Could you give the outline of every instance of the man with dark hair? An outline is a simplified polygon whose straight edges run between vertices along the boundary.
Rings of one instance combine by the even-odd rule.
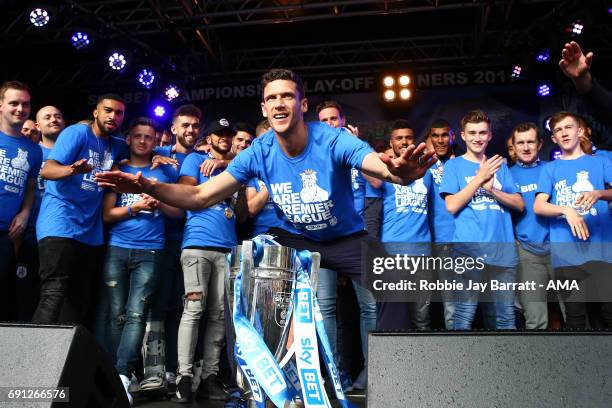
[[[176,387],[177,356],[177,342],[179,325],[183,307],[184,285],[180,258],[185,222],[184,218],[168,218],[165,224],[166,241],[161,257],[160,280],[160,290],[152,300],[151,313],[147,322],[144,348],[145,352],[144,365],[145,377],[140,385],[142,390],[153,390],[162,388],[167,384],[168,389],[171,393]],[[188,155],[192,153],[199,134],[202,111],[193,104],[180,105],[174,112],[170,130],[176,141],[174,145],[161,146],[154,149],[155,156],[153,168],[160,164],[172,165],[179,175],[182,166]],[[165,370],[165,377],[160,375],[161,370]]]
[[[612,162],[604,158],[585,154],[580,145],[580,138],[584,131],[580,126],[577,115],[570,112],[562,111],[552,115],[550,122],[553,142],[557,143],[562,153],[560,159],[551,161],[542,170],[539,177],[534,206],[534,213],[550,219],[551,262],[558,280],[574,280],[585,283],[577,293],[572,289],[560,291],[562,298],[567,301],[570,296],[578,294],[578,298],[565,302],[566,324],[568,328],[586,328],[588,323],[587,301],[601,302],[601,315],[608,329],[612,328],[612,303],[610,299],[609,275],[612,270],[612,255],[610,249],[612,238],[612,219],[608,205],[612,200],[612,191],[608,188],[612,180]],[[597,293],[604,295],[597,298]]]
[[[445,165],[450,159],[455,157],[454,149],[457,145],[454,141],[454,135],[449,122],[443,119],[437,119],[428,128],[426,139],[434,150],[438,158],[436,164],[429,169],[432,179],[429,200],[429,225],[434,245],[434,252],[438,258],[443,259],[451,256],[451,247],[454,231],[454,216],[448,212],[444,199],[440,195],[440,189]],[[443,302],[445,327],[450,330],[453,324],[454,304],[449,293],[443,292]],[[452,272],[440,267],[437,272],[440,279],[452,280]]]
[[[515,165],[511,167],[510,171],[525,202],[525,209],[522,213],[513,212],[513,221],[516,239],[519,243],[518,250],[519,259],[518,272],[518,282],[536,281],[536,292],[520,291],[518,295],[524,311],[527,329],[546,329],[548,325],[548,315],[547,292],[545,288],[549,279],[553,279],[553,273],[550,262],[549,222],[547,218],[536,215],[533,209],[539,178],[545,163],[539,160],[539,153],[543,144],[538,127],[533,123],[520,123],[513,129],[511,138],[517,160]]]
[[[108,249],[106,254],[103,271],[104,288],[110,308],[110,318],[106,325],[102,322],[110,334],[110,354],[116,355],[115,366],[123,383],[129,400],[133,399],[128,390],[131,376],[137,363],[145,330],[145,324],[150,303],[158,284],[160,276],[160,259],[165,240],[163,215],[182,217],[182,211],[168,206],[146,195],[125,193],[121,195],[111,191],[104,194],[103,220],[110,225]],[[155,123],[149,118],[139,117],[131,122],[127,137],[130,153],[129,161],[119,166],[119,170],[135,174],[140,172],[163,182],[175,182],[178,176],[172,167],[167,166],[151,169],[153,148],[155,147]]]
[[[35,198],[36,177],[41,166],[42,154],[40,148],[29,139],[22,136],[21,131],[24,123],[28,117],[31,109],[29,88],[24,84],[18,81],[7,81],[0,86],[0,320],[13,320],[14,305],[12,301],[14,294],[14,241],[20,238],[26,229]]]
[[[251,179],[258,178],[264,182],[278,208],[285,216],[281,228],[271,230],[277,237],[278,243],[298,249],[306,249],[322,253],[322,265],[359,281],[361,277],[361,255],[362,243],[369,243],[380,250],[380,244],[365,233],[363,222],[355,210],[352,200],[349,168],[355,167],[377,178],[401,184],[407,184],[423,175],[433,163],[434,152],[425,152],[426,145],[409,146],[399,158],[393,159],[375,154],[369,146],[342,129],[335,129],[320,123],[305,123],[303,117],[308,107],[301,79],[290,70],[275,69],[262,76],[262,114],[268,119],[273,130],[255,140],[252,146],[234,159],[226,171],[198,186],[173,185],[161,183],[142,177],[119,172],[108,172],[97,176],[101,185],[134,192],[145,192],[173,205],[193,209],[208,207],[226,198]],[[384,330],[404,325],[404,311],[388,303],[378,308],[378,326]]]
[[[61,132],[41,172],[41,177],[48,180],[36,227],[39,241],[41,292],[39,304],[33,318],[34,323],[51,324],[62,322],[77,322],[91,328],[93,307],[95,303],[95,290],[98,286],[102,261],[103,232],[101,215],[103,190],[94,180],[96,173],[110,170],[114,162],[127,157],[127,148],[125,141],[111,136],[120,130],[125,115],[125,105],[117,95],[107,94],[100,97],[93,113],[94,120],[91,126],[82,124],[72,125]]]
[[[235,155],[239,154],[242,151],[250,146],[252,142],[255,137],[255,130],[251,126],[244,122],[236,122],[235,127],[236,133],[232,140],[232,153]]]
[[[515,164],[517,159],[517,156],[514,147],[513,140],[514,136],[512,133],[506,140],[505,142],[508,155],[508,165],[509,167]]]
[[[468,256],[475,259],[484,259],[483,267],[466,270],[463,274],[456,274],[455,279],[467,288],[470,282],[483,282],[493,279],[507,283],[515,282],[516,278],[515,268],[518,262],[515,248],[511,217],[506,209],[511,209],[521,212],[524,208],[524,202],[518,193],[513,179],[501,156],[486,157],[486,148],[492,137],[490,119],[482,110],[473,110],[461,119],[462,130],[461,135],[466,144],[467,152],[463,155],[450,160],[446,164],[439,193],[445,200],[448,211],[454,215],[455,227],[453,238],[454,250],[463,257]],[[495,329],[515,329],[514,304],[514,290],[491,291],[493,303],[485,305],[495,308]],[[465,290],[458,294],[459,298],[455,303],[453,322],[453,329],[471,329],[479,299],[479,291]]]
[[[28,119],[27,119],[24,123],[21,131],[22,135],[30,139],[33,143],[38,144],[40,141],[40,133],[37,128],[36,126],[36,122],[34,120]]]

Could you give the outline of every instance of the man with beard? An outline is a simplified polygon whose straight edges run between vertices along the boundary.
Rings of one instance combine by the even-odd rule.
[[[231,200],[227,199],[209,208],[187,212],[181,258],[185,288],[185,297],[184,308],[178,333],[178,374],[176,402],[187,403],[192,400],[192,385],[203,379],[198,394],[207,399],[225,400],[226,394],[217,377],[224,334],[224,277],[227,259],[226,255],[237,242],[235,226],[236,218]],[[225,118],[213,121],[207,130],[207,138],[211,148],[208,157],[220,160],[227,160],[231,158],[232,137],[237,133]],[[181,169],[179,183],[196,186],[216,177],[221,171],[215,170],[210,176],[204,176],[199,169],[208,156],[193,152],[186,159]],[[198,378],[193,366],[200,319],[205,311],[207,317],[206,326],[203,336],[203,357],[202,370]]]
[[[27,226],[34,200],[36,179],[41,163],[41,152],[39,147],[30,140],[22,136],[21,131],[24,123],[29,116],[31,107],[29,89],[27,85],[18,81],[7,81],[0,86],[0,293],[0,320],[9,320],[13,318],[14,305],[12,301],[14,294],[14,241],[22,236]]]
[[[61,132],[41,172],[41,177],[48,180],[36,227],[39,242],[41,287],[39,304],[34,314],[33,322],[43,324],[53,324],[61,322],[72,322],[81,323],[91,328],[93,307],[95,303],[95,292],[101,273],[103,236],[101,209],[104,190],[95,183],[94,178],[98,172],[110,170],[114,162],[127,158],[127,146],[125,141],[112,137],[120,128],[124,118],[125,104],[119,95],[106,94],[99,97],[93,114],[94,120],[91,126],[80,124],[72,125]]]
[[[39,280],[38,276],[39,262],[38,247],[36,239],[36,223],[40,207],[46,186],[46,181],[38,173],[36,188],[35,200],[30,217],[27,229],[18,251],[17,261],[18,265],[16,287],[16,304],[17,310],[16,319],[20,321],[30,321],[38,303],[38,290]],[[41,170],[47,160],[60,132],[64,129],[65,125],[63,116],[59,109],[53,106],[45,106],[39,110],[36,116],[36,128],[42,138],[39,144],[42,151],[42,159]]]
[[[183,298],[184,292],[183,277],[180,259],[184,227],[185,223],[184,219],[168,218],[165,224],[166,239],[161,258],[160,289],[153,298],[144,338],[144,367],[145,377],[140,386],[143,391],[153,391],[167,386],[170,393],[174,391],[176,384],[177,356],[177,336],[181,314],[183,309]],[[160,164],[173,165],[178,174],[187,156],[194,151],[194,147],[198,137],[202,113],[200,109],[193,104],[181,105],[174,111],[171,129],[172,134],[177,142],[173,145],[155,147],[154,152],[158,155],[153,158],[153,168]]]

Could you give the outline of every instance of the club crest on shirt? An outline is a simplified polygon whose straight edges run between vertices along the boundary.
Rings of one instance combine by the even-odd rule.
[[[317,179],[316,172],[309,169],[300,174],[303,186],[300,195],[301,200],[305,203],[322,202],[328,200],[329,196],[329,193],[320,187],[317,183]]]
[[[18,148],[17,152],[17,156],[11,160],[11,165],[13,168],[21,170],[25,172],[29,172],[30,166],[27,159],[28,155],[28,151],[20,148]]]

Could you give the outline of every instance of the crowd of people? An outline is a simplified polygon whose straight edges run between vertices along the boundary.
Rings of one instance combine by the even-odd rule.
[[[507,284],[529,281],[545,284],[554,277],[582,281],[594,271],[612,271],[612,252],[605,246],[612,241],[611,193],[612,163],[608,151],[584,149],[587,128],[580,116],[563,110],[551,116],[552,138],[562,152],[560,160],[546,162],[539,157],[545,135],[534,123],[518,123],[509,137],[515,163],[510,167],[504,157],[484,153],[493,136],[491,120],[483,110],[469,111],[461,120],[459,132],[445,119],[433,120],[421,141],[410,122],[400,119],[390,124],[388,150],[377,153],[359,137],[359,129],[349,124],[340,104],[328,100],[315,108],[320,122],[305,123],[308,104],[301,79],[291,71],[280,69],[267,72],[262,79],[262,121],[257,128],[219,118],[203,127],[201,110],[193,105],[180,105],[174,112],[170,129],[161,129],[151,118],[136,117],[122,136],[125,103],[117,94],[100,95],[91,119],[66,127],[60,108],[43,106],[30,121],[30,90],[24,82],[7,81],[0,88],[0,284],[2,288],[2,320],[30,321],[41,324],[80,323],[90,329],[111,357],[130,398],[132,378],[141,361],[140,390],[171,390],[174,402],[190,402],[193,398],[226,399],[228,386],[218,378],[227,330],[225,288],[227,253],[242,240],[268,232],[282,245],[322,253],[317,295],[327,334],[336,356],[342,354],[337,348],[337,279],[350,279],[358,302],[360,339],[367,368],[367,333],[372,330],[431,329],[431,296],[408,302],[391,302],[377,297],[363,279],[362,248],[365,244],[375,256],[403,255],[439,257],[487,255],[483,267],[459,274],[445,269],[421,272],[435,278],[466,283],[494,279]],[[550,294],[544,289],[531,293],[510,289],[494,292],[492,300],[481,304],[484,328],[516,329],[516,303],[520,305],[527,329],[547,329]],[[443,326],[450,330],[472,329],[480,300],[476,291],[458,299],[448,292],[443,295]],[[586,301],[567,301],[574,292],[567,288],[555,292],[568,328],[588,328],[591,309]],[[562,69],[578,84],[588,74],[591,88],[598,85],[587,71],[591,59],[569,43],[564,50]],[[601,301],[595,314],[612,329],[612,302]],[[347,389],[365,389],[365,368],[355,379],[342,381]],[[465,142],[465,152],[458,147],[458,136]]]

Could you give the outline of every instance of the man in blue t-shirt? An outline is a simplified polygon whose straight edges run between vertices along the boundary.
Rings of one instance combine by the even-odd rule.
[[[455,259],[458,265],[459,260],[464,261],[466,256],[473,259],[469,268],[455,268],[457,281],[463,284],[464,290],[459,292],[453,319],[453,329],[470,329],[473,322],[478,303],[480,290],[474,289],[471,283],[487,283],[490,290],[495,312],[495,329],[515,329],[514,304],[514,290],[495,290],[491,288],[493,280],[505,283],[513,283],[516,279],[515,268],[518,262],[514,241],[511,217],[507,209],[524,210],[524,202],[518,193],[511,175],[501,156],[497,155],[487,159],[485,150],[492,137],[489,118],[482,110],[474,110],[465,115],[461,122],[462,129],[461,136],[466,144],[467,152],[463,155],[450,160],[446,164],[440,188],[440,195],[445,198],[446,206],[449,212],[454,215],[455,229],[453,237],[454,249],[459,255]]]
[[[554,114],[550,121],[554,142],[558,144],[562,153],[561,158],[548,163],[542,170],[538,180],[534,209],[535,213],[550,219],[551,260],[557,279],[583,282],[584,286],[578,290],[572,288],[560,290],[562,298],[570,300],[565,303],[566,315],[566,326],[572,328],[587,328],[587,302],[601,302],[601,315],[608,327],[612,329],[612,306],[609,276],[612,276],[612,252],[610,248],[612,241],[612,218],[608,204],[612,199],[612,192],[609,188],[612,181],[612,162],[603,158],[585,154],[580,145],[580,137],[585,130],[580,127],[576,115],[562,111]],[[570,298],[573,294],[577,298]]]
[[[27,85],[18,81],[9,81],[0,85],[0,320],[13,320],[15,307],[13,300],[15,284],[14,278],[14,241],[19,240],[26,230],[35,198],[36,177],[41,165],[42,156],[40,148],[30,140],[22,136],[21,129],[31,110],[29,89]]]
[[[183,309],[184,286],[182,268],[180,259],[185,219],[167,218],[165,225],[166,240],[161,258],[160,287],[166,288],[154,297],[145,335],[144,355],[145,377],[140,385],[142,390],[153,390],[161,388],[167,383],[169,392],[173,392],[176,385],[178,329]],[[161,165],[172,166],[178,174],[186,157],[193,152],[201,127],[202,113],[199,108],[191,104],[178,106],[173,113],[171,131],[176,141],[174,145],[161,146],[154,149],[154,167]],[[166,370],[165,378],[160,377],[158,372],[162,369]],[[165,360],[165,366],[159,363]]]
[[[393,159],[378,155],[364,142],[350,135],[346,130],[333,128],[321,123],[305,123],[303,117],[308,108],[301,79],[292,71],[277,68],[262,76],[263,99],[261,105],[263,114],[270,122],[272,130],[257,138],[249,148],[236,157],[223,173],[198,186],[161,184],[143,177],[120,172],[107,172],[97,176],[100,185],[131,192],[145,192],[163,201],[182,208],[203,208],[211,206],[228,197],[253,177],[262,180],[285,218],[280,228],[272,230],[280,244],[299,249],[308,249],[322,254],[322,266],[344,274],[359,282],[361,277],[361,243],[368,243],[374,253],[384,256],[384,250],[378,241],[369,237],[363,229],[363,221],[354,209],[350,181],[350,168],[355,167],[377,178],[404,185],[423,176],[434,160],[434,153],[426,151],[425,144],[409,147],[400,158]],[[391,329],[404,326],[407,316],[389,302],[377,310],[377,326],[383,329]]]
[[[61,132],[41,172],[41,176],[48,180],[36,227],[39,242],[41,293],[39,304],[33,318],[34,323],[51,324],[62,322],[76,322],[91,327],[93,306],[101,270],[103,235],[101,210],[104,191],[94,180],[96,173],[110,170],[114,161],[127,157],[125,141],[110,136],[118,131],[124,119],[125,105],[119,95],[107,94],[100,96],[93,112],[94,119],[92,125],[78,124],[68,127]]]
[[[30,321],[39,301],[39,255],[35,228],[42,199],[46,186],[46,180],[41,177],[39,173],[37,178],[35,200],[23,240],[19,247],[17,257],[18,267],[17,271],[16,302],[17,312],[16,319],[20,321]],[[42,159],[41,170],[44,165],[56,141],[59,134],[65,127],[64,119],[60,110],[53,106],[45,106],[36,113],[36,128],[40,131],[41,139],[39,146],[42,152]]]
[[[428,170],[432,177],[432,187],[429,191],[429,225],[434,245],[433,249],[436,257],[443,259],[451,256],[451,248],[454,232],[454,216],[447,211],[445,200],[440,196],[440,188],[446,162],[456,156],[457,145],[454,141],[454,135],[449,122],[443,119],[436,119],[429,127],[426,137],[426,143],[435,151],[438,161]],[[442,291],[445,327],[450,330],[453,325],[452,320],[454,313],[454,305],[451,291]],[[436,269],[438,277],[443,280],[452,280],[454,272],[441,267]]]
[[[108,247],[105,258],[103,272],[104,289],[108,300],[110,315],[107,322],[101,322],[109,333],[110,345],[110,354],[115,356],[115,366],[130,398],[128,390],[131,376],[138,361],[149,305],[157,290],[160,277],[160,258],[165,239],[164,228],[164,216],[182,217],[182,211],[171,207],[147,195],[124,193],[120,194],[111,191],[104,194],[103,211],[103,220],[110,225]],[[131,121],[126,142],[130,148],[130,160],[118,167],[123,171],[134,174],[141,172],[147,176],[165,182],[175,182],[178,176],[173,167],[165,166],[152,169],[152,156],[155,143],[155,123],[150,119],[141,117]],[[159,292],[166,289],[161,287]]]
[[[405,186],[387,182],[383,182],[378,191],[383,200],[380,239],[389,254],[394,255],[399,254],[411,256],[431,256],[431,236],[428,221],[428,213],[429,209],[428,198],[429,192],[432,188],[431,168],[423,178],[418,179]],[[394,122],[391,127],[391,133],[389,141],[394,157],[399,157],[408,146],[415,144],[416,138],[412,126],[408,121],[401,119]],[[431,297],[430,292],[426,291],[420,293],[406,306],[410,308],[411,329],[430,330],[430,324],[429,309]],[[432,272],[424,268],[415,272],[420,279],[429,280]]]
[[[538,187],[538,180],[545,163],[541,162],[539,158],[539,153],[543,144],[538,128],[534,123],[521,123],[516,126],[512,133],[512,142],[517,161],[510,171],[525,202],[525,210],[520,213],[513,213],[513,220],[519,255],[518,282],[536,281],[535,291],[520,290],[518,294],[519,299],[523,307],[527,329],[546,329],[548,325],[548,310],[546,285],[553,276],[553,272],[550,263],[549,222],[547,218],[536,215],[533,210],[533,205]]]
[[[198,393],[207,399],[224,400],[227,395],[217,377],[225,330],[224,316],[225,274],[228,252],[237,244],[236,231],[236,215],[230,197],[208,208],[188,210],[182,246],[181,260],[185,285],[185,301],[178,334],[178,370],[176,402],[186,403],[192,400],[192,384],[198,382],[200,378],[194,378],[194,356],[201,316],[205,313],[207,317],[205,332],[201,336],[204,354],[200,376],[202,380]],[[179,184],[196,186],[218,177],[220,170],[215,170],[210,177],[203,175],[200,169],[203,162],[208,159],[228,160],[231,156],[232,139],[236,132],[227,119],[219,119],[210,124],[207,131],[211,151],[207,156],[196,151],[187,157],[181,169]]]

